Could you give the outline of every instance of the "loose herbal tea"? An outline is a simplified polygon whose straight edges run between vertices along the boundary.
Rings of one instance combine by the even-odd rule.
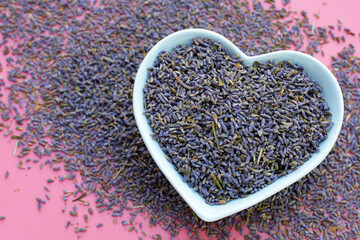
[[[286,61],[278,63],[270,61],[265,63],[254,62],[253,66],[243,66],[241,58],[230,56],[222,45],[209,39],[197,38],[189,45],[180,45],[170,52],[161,52],[155,61],[154,66],[148,72],[148,79],[144,89],[145,93],[145,113],[154,132],[153,136],[167,155],[168,160],[175,165],[176,170],[182,175],[184,180],[210,204],[224,204],[230,200],[245,197],[260,190],[280,177],[290,173],[307,160],[317,151],[320,144],[327,136],[328,131],[332,126],[330,110],[322,95],[322,90],[301,67]]]

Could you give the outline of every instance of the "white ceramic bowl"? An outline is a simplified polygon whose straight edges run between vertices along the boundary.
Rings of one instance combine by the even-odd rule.
[[[227,39],[221,35],[211,31],[202,29],[191,29],[180,31],[172,34],[159,41],[149,52],[144,59],[139,68],[137,73],[133,91],[133,105],[136,121],[143,140],[156,163],[172,185],[197,215],[202,219],[209,222],[215,221],[243,210],[269,197],[292,184],[307,174],[321,163],[328,154],[335,143],[340,131],[342,123],[344,110],[342,93],[337,81],[328,68],[316,59],[306,54],[294,51],[279,51],[252,57],[246,55]],[[144,114],[144,87],[146,83],[148,75],[148,68],[152,67],[153,63],[157,56],[161,51],[170,51],[180,44],[190,44],[194,38],[210,38],[215,42],[219,42],[227,49],[229,54],[233,55],[237,55],[244,60],[243,65],[252,65],[254,61],[265,62],[272,60],[281,61],[288,60],[296,64],[303,66],[305,70],[323,89],[324,97],[330,108],[332,115],[333,126],[328,133],[328,137],[320,145],[320,151],[312,155],[312,157],[290,174],[280,178],[271,184],[259,191],[244,198],[233,200],[223,205],[209,205],[205,201],[196,191],[189,187],[187,183],[183,182],[182,177],[174,168],[173,164],[168,161],[165,154],[160,147],[158,143],[151,137],[152,131]]]

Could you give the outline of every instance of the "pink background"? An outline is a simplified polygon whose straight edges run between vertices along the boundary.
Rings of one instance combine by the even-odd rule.
[[[151,239],[152,235],[160,233],[163,239],[168,239],[170,235],[159,227],[148,228],[148,219],[138,215],[135,219],[135,225],[139,232],[128,232],[129,226],[122,226],[121,221],[130,217],[126,215],[118,219],[118,223],[114,224],[110,212],[97,213],[95,205],[95,199],[92,195],[85,198],[94,210],[94,215],[89,217],[89,224],[84,223],[83,215],[87,214],[87,207],[79,207],[79,217],[71,217],[68,212],[75,204],[70,201],[74,198],[69,198],[66,212],[62,213],[64,202],[61,198],[62,190],[74,191],[74,185],[70,181],[46,183],[47,179],[64,175],[64,171],[57,172],[50,170],[46,164],[41,171],[38,163],[25,164],[25,166],[31,166],[31,170],[22,170],[17,168],[18,159],[12,155],[16,143],[0,131],[0,216],[5,214],[6,220],[0,220],[0,239],[10,240],[27,239],[44,239],[49,240],[78,239],[80,235],[82,239],[138,239],[139,235],[146,239]],[[360,0],[293,0],[286,7],[295,10],[305,10],[312,21],[318,26],[337,25],[339,17],[343,23],[343,27],[347,27],[357,34],[353,37],[346,35],[346,43],[329,44],[324,47],[325,57],[315,56],[329,67],[330,61],[330,56],[336,54],[349,43],[353,43],[356,47],[360,48],[360,20],[358,16],[360,7]],[[40,213],[37,209],[37,197],[43,198],[47,202],[42,208]],[[87,232],[75,234],[74,230],[76,226],[81,227],[88,226]],[[1,60],[4,70],[0,76],[6,79],[6,62],[1,53]],[[147,237],[142,235],[138,226],[142,220],[143,230],[147,233]],[[175,239],[188,239],[187,233],[183,232]],[[232,239],[243,239],[237,232],[233,232]],[[65,227],[65,223],[70,220],[72,224],[67,230]],[[101,228],[95,228],[100,221],[104,224]],[[4,178],[6,170],[10,172],[8,179]],[[48,186],[51,192],[46,192],[43,186]],[[320,19],[315,19],[314,14],[320,14]],[[46,193],[50,196],[50,201],[45,198]],[[281,6],[281,1],[277,0],[278,5]]]

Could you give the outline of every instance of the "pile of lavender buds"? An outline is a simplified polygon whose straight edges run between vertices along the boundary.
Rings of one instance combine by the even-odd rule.
[[[169,52],[160,52],[152,66],[148,71],[148,77],[144,90],[145,96],[144,103],[146,116],[153,131],[153,138],[158,142],[170,161],[186,183],[195,190],[210,204],[224,204],[231,200],[245,197],[260,190],[280,177],[290,173],[309,159],[312,153],[317,152],[320,144],[327,136],[327,132],[331,127],[331,114],[323,96],[321,87],[316,84],[301,66],[297,66],[288,61],[278,63],[270,61],[266,63],[254,62],[253,66],[243,66],[241,58],[229,55],[222,45],[209,39],[197,38],[188,45],[179,45]]]
[[[1,97],[0,103],[1,119],[0,126],[4,135],[16,141],[19,169],[46,165],[55,168],[61,167],[69,173],[58,180],[67,181],[80,176],[82,181],[75,184],[74,198],[80,198],[88,194],[95,195],[97,211],[111,211],[113,216],[119,218],[124,211],[130,211],[133,217],[150,213],[149,224],[162,226],[171,236],[175,236],[181,231],[186,231],[191,239],[198,239],[200,232],[219,239],[229,239],[234,231],[243,232],[244,227],[250,229],[247,239],[261,239],[260,232],[274,239],[354,239],[360,235],[359,197],[360,167],[359,159],[360,153],[359,85],[360,61],[353,45],[346,45],[342,52],[332,58],[332,69],[338,80],[344,94],[345,112],[343,127],[336,145],[322,164],[301,180],[262,202],[244,211],[213,223],[206,223],[196,216],[168,182],[149,155],[136,127],[132,107],[132,89],[137,68],[146,54],[159,40],[175,31],[190,28],[202,28],[212,30],[223,35],[249,55],[254,55],[284,49],[297,49],[314,55],[322,53],[322,47],[330,41],[345,45],[346,37],[356,35],[349,29],[343,28],[341,22],[336,26],[318,27],[310,22],[305,11],[299,13],[277,8],[272,0],[250,2],[246,1],[154,1],[124,0],[94,1],[86,0],[65,2],[56,0],[36,1],[31,4],[24,0],[5,0],[0,2],[0,46],[10,68],[4,90],[8,94]],[[80,233],[87,230],[67,223],[67,226]],[[27,155],[32,151],[38,158],[28,161]],[[74,208],[70,214],[76,216],[78,210]],[[11,125],[16,125],[16,130],[10,130]],[[130,209],[128,202],[137,207]],[[338,36],[338,29],[343,35]]]

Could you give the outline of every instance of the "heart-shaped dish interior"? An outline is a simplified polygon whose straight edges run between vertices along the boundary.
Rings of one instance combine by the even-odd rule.
[[[247,56],[228,40],[219,34],[207,30],[197,29],[190,29],[181,31],[168,36],[155,45],[145,58],[138,70],[135,82],[133,100],[135,118],[143,139],[149,151],[159,167],[170,182],[189,205],[199,217],[206,221],[214,221],[230,215],[247,208],[267,198],[298,180],[312,170],[324,159],[331,149],[335,142],[340,130],[343,117],[343,102],[340,88],[335,78],[325,66],[313,57],[298,52],[290,51],[282,51],[251,57]],[[225,47],[229,54],[234,56],[237,55],[243,60],[243,65],[252,65],[255,61],[262,62],[266,62],[270,60],[280,62],[286,60],[303,67],[308,75],[323,88],[323,94],[332,114],[332,121],[334,124],[328,133],[328,137],[320,144],[320,151],[312,155],[311,158],[293,172],[286,176],[282,177],[271,184],[247,197],[233,200],[223,205],[208,205],[199,194],[189,187],[187,183],[183,182],[182,177],[174,168],[174,167],[167,159],[159,144],[151,138],[152,131],[144,114],[144,94],[143,90],[148,77],[148,68],[153,66],[155,60],[159,53],[163,51],[170,51],[181,44],[190,44],[194,38],[209,38]]]

